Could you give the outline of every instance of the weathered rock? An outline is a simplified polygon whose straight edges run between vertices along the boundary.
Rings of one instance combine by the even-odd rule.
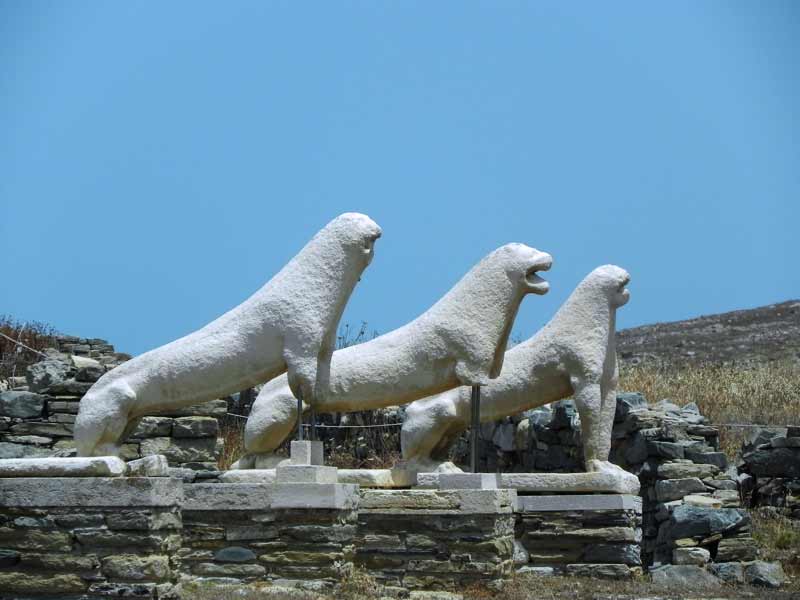
[[[214,462],[216,457],[216,438],[186,438],[182,439],[168,438],[147,438],[142,440],[140,447],[140,451],[143,456],[155,454],[162,454],[167,457],[170,464],[179,464],[191,462]]]
[[[732,480],[726,479],[704,479],[703,483],[718,490],[730,490],[734,491],[738,490],[738,486],[736,482]]]
[[[214,562],[233,563],[242,563],[254,561],[256,560],[256,554],[250,549],[238,546],[230,546],[221,549],[214,553],[213,558]]]
[[[660,480],[656,482],[655,487],[656,497],[658,501],[663,502],[678,500],[689,494],[706,491],[705,486],[700,479],[693,477],[682,479]]]
[[[647,409],[648,407],[645,397],[640,392],[622,392],[617,394],[616,403],[615,422],[620,422],[625,420],[631,412]]]
[[[631,578],[634,572],[627,566],[623,564],[567,564],[565,568],[565,572],[568,576],[583,577],[617,580]]]
[[[761,445],[768,444],[773,437],[787,435],[787,427],[756,427],[745,431],[746,439],[744,446],[745,452],[748,452]]]
[[[516,571],[517,574],[524,575],[533,575],[539,577],[547,577],[555,575],[555,570],[553,567],[533,566],[520,566]],[[584,566],[582,565],[575,565],[578,566]]]
[[[266,574],[266,567],[255,564],[236,564],[230,563],[226,564],[210,563],[199,563],[193,566],[193,572],[199,575],[214,577],[226,577],[230,576],[241,577],[260,577]]]
[[[800,448],[785,448],[758,449],[744,455],[745,469],[757,477],[777,477],[800,478]]]
[[[685,446],[681,444],[673,442],[647,441],[647,449],[649,455],[669,459],[682,459],[685,455]]]
[[[713,491],[712,497],[721,503],[721,507],[728,508],[735,508],[741,505],[739,494],[738,490],[718,490]]]
[[[154,531],[166,529],[180,529],[182,525],[181,519],[179,514],[175,512],[156,512],[137,510],[119,510],[107,515],[106,520],[108,528],[114,530],[141,531]]]
[[[166,457],[162,455],[151,455],[127,463],[127,475],[131,477],[169,477],[169,466]]]
[[[165,581],[170,575],[169,561],[167,556],[159,555],[153,555],[141,556],[129,554],[123,554],[107,557],[102,560],[102,571],[107,577],[129,581],[151,581],[158,582]]]
[[[83,396],[94,384],[91,382],[76,381],[75,379],[67,379],[54,383],[53,383],[45,389],[51,395],[70,395]]]
[[[53,440],[52,438],[41,436],[24,436],[6,435],[3,439],[10,443],[27,444],[31,444],[40,446],[44,446],[52,444]]]
[[[0,576],[0,589],[4,592],[35,594],[47,594],[51,596],[56,594],[83,593],[88,585],[78,575],[70,574],[44,574],[40,575],[28,573],[1,571]]]
[[[748,584],[772,588],[778,588],[785,582],[785,575],[780,563],[776,562],[771,563],[760,561],[756,561],[744,567],[744,579]]]
[[[708,464],[697,464],[687,461],[674,461],[661,464],[658,468],[657,474],[660,479],[683,479],[695,477],[695,478],[702,479],[715,476],[720,470],[717,466]]]
[[[156,583],[122,583],[103,582],[99,583],[94,583],[89,586],[90,595],[129,598],[154,598],[156,589]]]
[[[48,397],[47,404],[47,410],[51,413],[62,413],[77,414],[80,404],[80,402],[76,400],[66,400],[59,398]]]
[[[562,400],[555,403],[553,413],[552,419],[550,423],[550,427],[556,430],[570,428],[575,418],[577,418],[577,410],[573,400]]]
[[[20,553],[14,550],[4,549],[0,549],[0,568],[4,568],[13,566],[20,562]]]
[[[179,417],[174,420],[174,423],[172,435],[177,438],[199,438],[212,437],[216,438],[219,432],[219,425],[217,419],[210,417]]]
[[[514,549],[512,558],[515,565],[524,565],[528,564],[530,558],[528,552],[522,544],[518,540],[514,540]]]
[[[92,457],[90,458],[29,458],[11,459],[0,461],[0,478],[41,477],[116,477],[124,475],[126,470],[125,462],[116,457]]]
[[[174,417],[196,416],[198,415],[218,417],[225,416],[228,410],[227,401],[220,399],[198,404],[187,407],[177,408],[158,414],[163,416]]]
[[[52,478],[18,478],[4,479],[1,487],[3,504],[7,506],[22,507],[67,507],[73,510],[80,506],[83,511],[89,507],[126,507],[130,506],[169,507],[183,504],[184,499],[183,486],[167,478],[90,477],[85,478],[67,477],[56,477]],[[5,547],[1,542],[0,547]]]
[[[632,566],[636,566],[641,565],[640,547],[635,544],[591,544],[586,547],[581,557],[581,562],[592,563],[621,564]]]
[[[98,360],[85,356],[75,355],[71,355],[68,357],[71,362],[73,367],[78,370],[83,368],[92,367],[101,367],[102,365]]]
[[[105,372],[106,368],[99,363],[95,365],[89,365],[79,368],[75,376],[76,382],[93,383],[100,379]]]
[[[41,416],[43,412],[45,404],[45,397],[36,393],[25,391],[5,391],[0,394],[0,415],[17,418],[32,418]]]
[[[65,423],[37,422],[22,422],[12,426],[10,429],[11,432],[18,435],[35,435],[51,437],[72,437],[73,433],[73,425]]]
[[[716,561],[720,562],[751,561],[756,559],[758,555],[758,549],[753,539],[749,537],[739,538],[738,537],[720,539],[716,556]]]
[[[716,562],[709,565],[709,569],[713,574],[726,583],[731,584],[737,584],[744,583],[744,572],[742,564],[738,562]]]
[[[35,528],[25,529],[6,527],[0,527],[0,545],[7,547],[12,546],[17,549],[27,550],[63,552],[70,552],[72,549],[71,539],[68,533],[60,531],[53,531]]]
[[[651,570],[652,581],[659,585],[670,588],[674,587],[691,589],[714,588],[721,586],[721,581],[709,572],[700,567],[693,565],[668,565]]]
[[[689,494],[683,498],[684,503],[688,505],[693,506],[716,509],[717,508],[722,508],[723,503],[720,499],[709,496],[696,494]]]
[[[786,437],[780,436],[772,439],[770,443],[773,448],[800,448],[800,436],[794,437]]]
[[[71,363],[66,357],[58,356],[52,356],[32,365],[28,366],[26,373],[26,378],[30,391],[35,392],[43,391],[53,385],[60,383],[66,379],[72,367]]]
[[[40,457],[50,456],[52,453],[49,449],[25,444],[18,444],[14,443],[0,442],[0,459],[8,459]]]
[[[138,438],[166,437],[171,436],[173,424],[173,419],[167,417],[149,416],[144,416],[138,423],[131,437]]]
[[[708,536],[712,534],[732,532],[750,523],[750,519],[745,510],[737,509],[710,509],[684,505],[675,508],[670,516],[669,520],[662,523],[658,536],[659,541],[672,540],[702,536]]]
[[[695,463],[702,464],[708,464],[716,466],[721,472],[728,468],[727,456],[722,452],[699,452],[686,450],[685,457]]]
[[[694,547],[687,547],[683,548],[675,548],[673,551],[673,563],[677,565],[693,565],[702,566],[709,562],[711,558],[710,552],[704,548]]]

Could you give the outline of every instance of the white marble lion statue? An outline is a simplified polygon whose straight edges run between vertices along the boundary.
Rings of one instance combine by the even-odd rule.
[[[139,418],[215,399],[264,382],[284,373],[289,387],[297,394],[311,402],[320,399],[328,388],[330,361],[334,348],[336,329],[345,306],[362,273],[372,260],[375,240],[381,236],[381,228],[366,215],[348,212],[333,220],[317,233],[295,257],[249,299],[199,330],[172,342],[138,356],[103,375],[82,399],[73,432],[79,456],[117,455],[120,445],[135,427]]]
[[[616,310],[629,301],[629,274],[618,266],[606,265],[593,270],[578,286],[549,322],[531,338],[506,352],[504,368],[499,377],[481,390],[480,417],[482,422],[490,422],[566,398],[573,397],[580,416],[586,471],[606,471],[618,473],[621,469],[608,462],[615,409],[618,374],[615,343]],[[447,451],[460,433],[470,427],[470,389],[461,387],[419,400],[409,405],[401,432],[402,457],[421,471],[452,470],[452,463],[445,463]]]
[[[418,318],[402,327],[365,343],[336,351],[331,362],[330,390],[323,396],[317,398],[314,407],[317,412],[351,412],[405,404],[426,396],[463,385],[484,385],[500,374],[508,338],[521,301],[527,293],[545,294],[550,285],[536,273],[549,269],[552,263],[550,255],[522,244],[508,244],[492,252],[471,269],[449,292]],[[245,428],[245,455],[233,468],[272,467],[280,460],[270,454],[292,433],[297,417],[297,402],[286,380],[280,377],[263,386],[255,402]]]

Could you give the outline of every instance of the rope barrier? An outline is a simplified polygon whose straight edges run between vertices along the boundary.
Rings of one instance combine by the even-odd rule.
[[[388,424],[356,425],[333,425],[317,424],[318,428],[353,429],[372,428],[382,428],[401,427],[403,423],[392,423]],[[751,428],[769,428],[790,427],[793,425],[754,424],[720,423],[709,424],[712,427],[728,427]],[[227,415],[247,420],[248,416],[231,413],[226,413]],[[304,427],[310,427],[310,424],[304,424]]]
[[[28,346],[17,340],[16,340],[1,332],[0,331],[0,336],[34,353],[47,358],[47,355],[39,351]]]
[[[346,429],[384,428],[401,427],[403,423],[392,423],[388,424],[355,425],[333,425],[317,424],[316,426],[319,428]],[[226,413],[226,415],[240,418],[245,420],[249,417],[233,413]],[[310,423],[302,425],[307,428],[311,427]]]

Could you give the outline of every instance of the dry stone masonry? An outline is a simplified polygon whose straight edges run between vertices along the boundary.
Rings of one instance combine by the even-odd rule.
[[[277,585],[290,585],[318,590],[330,588],[346,574],[352,565],[353,539],[356,529],[357,501],[355,497],[338,508],[305,510],[293,508],[282,508],[273,486],[261,484],[196,484],[186,487],[186,500],[183,510],[183,546],[177,553],[183,574],[191,579],[205,581],[271,582]]]
[[[474,490],[363,490],[358,515],[358,531],[355,541],[355,562],[384,585],[409,589],[454,589],[478,582],[497,586],[513,572],[513,563],[516,493],[512,490]]]
[[[178,573],[175,553],[181,546],[183,488],[180,482],[167,478],[31,478],[3,479],[0,493],[0,593],[14,593],[14,598],[82,598],[125,597],[169,599],[177,596]]]
[[[99,377],[126,359],[127,355],[115,352],[113,346],[102,340],[64,336],[55,339],[58,347],[48,352],[48,356],[28,368],[25,386],[0,393],[0,459],[57,456],[75,456],[73,426],[83,396]],[[174,474],[194,480],[217,476],[217,461],[222,451],[222,440],[219,436],[219,419],[227,414],[226,400],[215,400],[204,404],[175,410],[154,416],[144,416],[127,440],[122,444],[120,456],[125,460],[133,460],[146,456],[165,455],[170,466],[178,470]],[[79,352],[85,354],[65,354],[61,350]]]
[[[754,431],[749,442],[745,445],[742,460],[739,466],[740,480],[748,505],[753,508],[760,507],[768,512],[800,522],[800,426],[792,426],[784,428],[767,428]]]

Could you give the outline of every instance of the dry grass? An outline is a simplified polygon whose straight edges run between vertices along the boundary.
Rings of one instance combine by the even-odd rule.
[[[761,559],[769,561],[780,561],[785,571],[796,578],[800,576],[800,522],[794,521],[773,512],[766,508],[760,508],[751,511],[753,537],[758,544],[761,551]]]
[[[625,581],[612,581],[593,578],[575,577],[547,577],[528,575],[515,575],[507,582],[500,593],[478,586],[463,591],[465,600],[487,600],[498,598],[505,600],[554,600],[568,598],[574,600],[632,600],[642,598],[657,598],[661,600],[674,600],[691,598],[710,599],[758,598],[762,600],[784,600],[797,599],[800,588],[794,583],[782,590],[769,590],[747,586],[726,586],[706,590],[694,588],[688,589],[679,587],[666,589],[653,583],[644,577]]]
[[[0,332],[38,351],[54,346],[54,337],[57,333],[53,327],[47,324],[33,321],[29,322],[23,322],[6,315],[0,315]],[[39,355],[12,342],[0,335],[0,378],[24,375],[27,366],[42,359]]]
[[[257,583],[250,584],[218,585],[211,583],[203,583],[192,582],[183,585],[182,597],[189,598],[193,600],[322,600],[326,597],[313,592],[303,592],[303,591]]]
[[[745,586],[725,586],[710,590],[677,588],[666,589],[652,583],[646,578],[624,581],[611,581],[591,578],[573,577],[543,577],[528,575],[516,575],[506,582],[501,591],[477,585],[458,591],[465,600],[492,600],[499,597],[505,600],[555,600],[567,598],[574,600],[632,600],[642,598],[658,598],[662,600],[674,600],[690,598],[703,599],[713,599],[758,598],[762,600],[784,600],[797,599],[800,588],[795,581],[779,591]],[[356,571],[351,577],[344,579],[333,593],[321,594],[271,586],[267,584],[233,585],[189,584],[184,586],[184,595],[195,600],[368,600],[382,597],[380,589],[369,575]]]
[[[721,426],[721,447],[732,458],[736,456],[748,428],[728,426],[729,424],[750,425],[800,425],[800,374],[796,366],[784,363],[769,363],[748,368],[712,365],[677,368],[642,366],[623,368],[620,374],[620,390],[641,391],[651,403],[668,398],[679,404],[693,402],[697,404],[701,413],[714,424]]]
[[[228,417],[221,421],[221,436],[224,441],[223,451],[217,461],[219,470],[228,470],[233,463],[244,453],[244,429],[246,421],[237,417]]]

